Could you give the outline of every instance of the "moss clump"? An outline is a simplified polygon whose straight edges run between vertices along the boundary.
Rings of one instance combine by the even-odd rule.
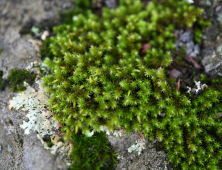
[[[47,91],[50,95],[49,105],[55,116],[64,126],[63,130],[66,131],[65,139],[69,139],[82,131],[86,133],[93,129],[99,130],[101,125],[105,125],[110,131],[123,126],[128,132],[141,130],[151,140],[155,138],[162,142],[167,151],[170,162],[174,164],[176,169],[221,169],[222,148],[220,144],[222,123],[219,119],[214,119],[222,110],[221,101],[222,95],[221,86],[216,82],[209,86],[204,88],[195,95],[189,94],[182,90],[178,90],[176,86],[168,81],[166,68],[172,63],[170,50],[175,50],[174,44],[175,40],[174,33],[175,28],[190,27],[194,24],[203,27],[210,24],[201,17],[203,10],[190,5],[186,1],[174,0],[150,1],[146,7],[138,0],[121,0],[118,8],[113,10],[104,8],[101,18],[90,11],[85,15],[80,14],[74,17],[70,24],[63,24],[53,28],[57,35],[51,38],[50,50],[55,58],[51,60],[47,59],[45,62],[51,70],[51,74],[44,77],[44,85],[48,86]],[[79,150],[74,151],[73,157],[80,166],[82,162],[86,169],[91,165],[90,159],[84,159],[80,156],[86,153]],[[145,54],[139,50],[145,43],[149,43],[150,47]],[[94,155],[90,155],[91,160]],[[76,144],[77,148],[81,145]]]
[[[36,77],[36,74],[33,72],[30,73],[30,72],[24,69],[19,70],[15,69],[12,69],[12,71],[11,69],[8,77],[7,80],[11,89],[12,89],[14,93],[15,91],[20,92],[26,89],[26,85],[25,87],[24,82],[29,83],[27,84],[32,84],[34,81]]]
[[[6,86],[9,86],[12,91],[13,89],[13,92],[20,92],[25,90],[26,88],[25,84],[23,83],[25,82],[29,84],[32,84],[34,81],[36,77],[36,74],[33,72],[31,73],[26,70],[22,69],[23,70],[12,69],[11,71],[10,69],[9,75],[7,79],[3,79],[2,77],[3,75],[3,71],[0,71],[0,89],[1,91],[5,89]]]
[[[115,165],[117,160],[116,158],[116,154],[115,154],[106,138],[106,136],[104,132],[99,133],[95,133],[92,137],[88,137],[84,135],[80,132],[77,133],[77,134],[73,136],[72,141],[73,139],[73,150],[71,154],[71,158],[73,158],[74,162],[71,166],[69,170],[93,170],[97,169],[104,170],[112,170]]]

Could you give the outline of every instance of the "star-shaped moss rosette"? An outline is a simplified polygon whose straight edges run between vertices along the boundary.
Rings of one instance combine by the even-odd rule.
[[[221,99],[221,88],[217,83],[212,86],[207,86],[197,95],[193,96],[185,92],[180,91],[168,80],[166,68],[172,63],[171,50],[175,50],[175,41],[174,32],[176,28],[191,27],[195,24],[201,29],[210,23],[202,18],[203,10],[195,7],[184,1],[174,0],[149,1],[147,5],[142,4],[139,0],[120,0],[119,6],[115,9],[103,8],[102,15],[98,16],[89,11],[84,15],[80,14],[73,17],[73,22],[69,24],[63,24],[53,28],[57,36],[51,38],[50,50],[54,56],[54,60],[46,59],[45,63],[50,69],[50,73],[43,78],[46,90],[50,95],[49,105],[56,118],[64,125],[63,129],[66,133],[66,139],[70,139],[76,133],[82,132],[88,134],[93,130],[99,131],[102,124],[112,131],[123,126],[128,131],[140,131],[151,140],[155,137],[163,143],[168,152],[169,160],[179,169],[220,169],[222,153],[220,142],[221,129],[222,125],[219,119],[214,119],[222,110],[220,103]],[[143,44],[149,44],[148,48],[140,50]],[[198,30],[198,37],[201,36]],[[159,115],[164,112],[163,116]]]

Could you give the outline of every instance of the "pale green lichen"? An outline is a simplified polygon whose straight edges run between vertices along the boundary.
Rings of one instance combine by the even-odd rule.
[[[119,155],[117,155],[117,159],[124,159],[124,157]]]
[[[145,145],[144,147],[145,144],[146,143],[141,140],[137,140],[135,145],[134,143],[130,148],[129,146],[128,151],[130,153],[135,150],[136,151],[138,152],[138,155],[140,155],[142,150],[145,149]]]
[[[38,29],[40,28],[34,26],[31,28],[31,32],[32,32],[36,35],[38,35],[40,30]]]
[[[9,145],[7,146],[8,152],[12,153],[12,145]]]
[[[106,126],[102,125],[101,124],[100,129],[98,132],[103,132],[101,131],[106,132],[107,135],[111,135],[111,134],[117,137],[120,136],[121,137],[122,136],[122,132],[118,130],[115,130],[112,132],[107,129]],[[84,134],[89,137],[90,137],[94,135],[94,131],[95,132],[98,130],[94,129],[90,132],[86,133],[82,132]]]
[[[40,140],[45,149],[50,150],[52,154],[54,154],[58,151],[59,153],[63,152],[67,152],[68,153],[71,148],[71,144],[69,142],[65,142],[65,143],[57,141],[52,147],[47,147],[47,142],[43,141],[43,137],[46,135],[53,135],[52,129],[55,128],[58,122],[54,120],[52,112],[47,110],[46,107],[47,107],[47,103],[49,99],[46,93],[45,94],[45,89],[42,85],[42,80],[37,80],[36,82],[39,86],[39,88],[37,92],[33,88],[28,85],[27,84],[27,88],[24,92],[20,93],[15,97],[13,99],[9,101],[9,106],[7,107],[11,110],[13,108],[16,110],[21,110],[26,111],[28,112],[26,116],[29,120],[28,122],[24,121],[22,122],[24,123],[19,126],[25,130],[24,132],[26,135],[30,134],[30,130],[32,130],[38,132],[37,136]]]

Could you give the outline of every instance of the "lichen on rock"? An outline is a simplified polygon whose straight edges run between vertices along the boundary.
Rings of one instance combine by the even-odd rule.
[[[24,92],[20,93],[15,97],[11,100],[10,99],[8,108],[11,110],[13,108],[17,110],[21,110],[26,111],[28,112],[26,116],[29,120],[28,122],[24,121],[22,125],[19,126],[25,130],[24,132],[26,135],[30,134],[30,130],[36,131],[38,133],[37,136],[40,140],[45,149],[50,150],[51,153],[54,154],[57,152],[61,153],[62,152],[66,152],[68,153],[71,149],[72,145],[69,141],[63,142],[57,140],[52,142],[55,144],[51,147],[48,147],[46,142],[42,139],[45,135],[49,135],[53,137],[57,137],[54,131],[53,132],[53,128],[55,129],[58,123],[58,121],[54,120],[54,118],[52,112],[47,109],[48,96],[45,92],[45,88],[42,85],[42,80],[37,80],[36,82],[39,86],[38,92],[33,88],[31,86],[27,86],[27,88]]]

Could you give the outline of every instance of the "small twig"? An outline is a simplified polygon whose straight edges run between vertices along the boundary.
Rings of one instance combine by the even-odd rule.
[[[195,68],[199,69],[203,68],[193,59],[191,57],[190,59],[192,63],[195,67]]]
[[[222,113],[221,113],[214,119],[217,119],[221,117],[222,115]]]
[[[139,140],[143,142],[145,141],[144,136],[142,133],[143,132],[139,132],[139,131],[137,132],[141,135],[140,136]]]
[[[170,50],[171,52],[177,55],[180,55],[181,56],[189,62],[193,64],[195,68],[199,69],[202,68],[194,59],[187,57],[187,55],[182,54],[177,51]]]
[[[180,85],[180,77],[177,83],[177,87],[179,93]]]
[[[173,59],[175,64],[179,67],[177,67],[183,74],[187,71],[184,71],[184,70],[180,64],[177,59]]]

